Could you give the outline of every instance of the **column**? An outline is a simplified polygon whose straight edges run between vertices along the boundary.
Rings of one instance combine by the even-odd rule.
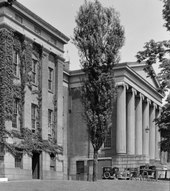
[[[150,107],[150,123],[149,121],[150,125],[149,138],[149,153],[150,159],[155,159],[155,120],[154,122],[155,118],[155,112],[156,104],[152,103],[154,104]]]
[[[142,155],[142,102],[143,98],[144,98],[142,94],[140,93],[138,97],[137,95],[136,101],[136,105],[135,120],[135,128],[136,126],[135,133],[135,154],[138,155]]]
[[[127,154],[132,155],[136,154],[135,153],[135,97],[136,91],[132,88],[130,93],[129,91],[127,94]]]
[[[143,142],[142,147],[142,151],[143,155],[148,156],[149,156],[149,131],[146,129],[149,129],[149,107],[150,101],[149,99],[145,99],[147,100],[145,101],[143,107],[144,105],[143,110],[143,128],[142,126],[143,131],[142,136],[143,136],[142,141]]]
[[[158,125],[156,125],[155,130],[155,158],[156,160],[160,160],[160,141],[161,139]],[[160,107],[159,110],[156,110],[156,118],[158,118],[160,114],[160,109],[161,111]]]
[[[57,102],[55,110],[56,114],[55,113],[56,117],[56,134],[57,142],[59,145],[63,145],[63,102],[64,104],[63,95],[63,61],[59,59],[56,62],[56,66],[55,73],[56,71],[55,88],[56,100]],[[58,108],[60,109],[57,109]]]
[[[117,98],[117,121],[116,138],[116,150],[117,154],[125,154],[126,152],[126,85],[123,83],[119,83]]]

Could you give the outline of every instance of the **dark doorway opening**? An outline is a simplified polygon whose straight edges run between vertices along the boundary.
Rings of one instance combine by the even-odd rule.
[[[32,178],[35,179],[40,179],[40,154],[38,153],[33,153],[32,160]]]

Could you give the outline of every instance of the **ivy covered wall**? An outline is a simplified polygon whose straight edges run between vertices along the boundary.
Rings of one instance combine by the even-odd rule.
[[[31,155],[34,152],[39,152],[44,151],[50,153],[58,154],[62,154],[62,147],[58,146],[55,138],[48,140],[42,140],[42,137],[41,130],[42,132],[41,121],[42,95],[41,72],[42,54],[43,50],[41,46],[26,39],[23,35],[13,31],[4,28],[0,30],[0,101],[0,143],[4,145],[6,149],[15,155],[18,152],[23,153],[27,153]],[[24,113],[25,93],[26,85],[32,92],[32,84],[31,80],[32,70],[32,56],[33,52],[39,60],[38,71],[38,91],[36,92],[37,96],[38,104],[38,115],[37,130],[34,134],[30,129],[24,127]],[[12,120],[14,108],[13,107],[13,103],[16,98],[19,100],[19,109],[20,123],[20,131],[12,129],[8,132],[5,128],[5,120]],[[13,52],[15,51],[18,53],[20,62],[19,64],[20,72],[20,83],[14,83],[14,79],[13,68],[14,68],[13,61]],[[6,136],[19,138],[21,140],[16,143],[8,143],[5,138]]]

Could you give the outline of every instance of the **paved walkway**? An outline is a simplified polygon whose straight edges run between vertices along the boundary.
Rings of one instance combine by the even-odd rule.
[[[37,180],[32,180],[28,181],[11,181],[4,183],[0,182],[0,191],[170,191],[170,182],[166,182],[160,181],[156,182],[152,181],[134,181],[128,180],[130,181],[120,180],[102,180],[95,182],[75,181],[57,181]]]

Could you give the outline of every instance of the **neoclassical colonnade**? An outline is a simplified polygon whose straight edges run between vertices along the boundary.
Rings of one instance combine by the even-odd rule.
[[[160,140],[160,133],[158,132],[158,128],[155,124],[154,120],[159,114],[160,106],[153,102],[155,101],[149,99],[140,92],[131,87],[123,82],[120,82],[116,85],[118,86],[117,105],[117,117],[116,140],[116,150],[117,154],[139,155],[143,155],[150,159],[156,160],[160,160],[160,153],[158,144]]]

